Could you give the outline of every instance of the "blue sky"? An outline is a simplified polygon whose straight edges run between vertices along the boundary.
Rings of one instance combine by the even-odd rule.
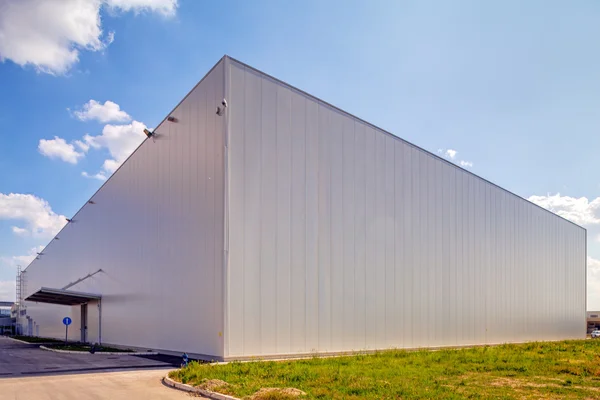
[[[301,2],[257,1],[212,2],[185,0],[0,0],[0,231],[0,297],[13,299],[16,264],[26,266],[37,248],[46,244],[67,217],[72,216],[110,173],[142,139],[140,126],[154,127],[225,53],[237,58],[348,111],[426,149],[463,164],[473,172],[588,228],[588,309],[600,309],[600,179],[597,154],[600,149],[600,4],[596,1],[501,1],[491,2],[469,1],[305,1]]]

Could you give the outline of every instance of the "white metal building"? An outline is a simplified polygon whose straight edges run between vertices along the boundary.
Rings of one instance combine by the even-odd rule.
[[[215,359],[229,359],[390,348],[406,348],[584,338],[586,331],[586,230],[463,169],[301,91],[225,56],[169,115],[154,132],[82,208],[23,274],[27,324],[41,336],[64,336],[63,316],[74,318],[69,335],[89,341],[190,354]]]

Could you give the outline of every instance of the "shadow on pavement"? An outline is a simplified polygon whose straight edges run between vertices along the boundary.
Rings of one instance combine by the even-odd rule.
[[[145,355],[129,356],[132,357],[136,357],[159,362],[166,364],[170,364],[173,368],[179,368],[182,362],[182,357],[173,356],[169,355],[164,355],[161,354],[157,355]]]

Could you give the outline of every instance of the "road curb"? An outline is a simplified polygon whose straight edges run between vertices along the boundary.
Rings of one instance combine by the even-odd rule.
[[[240,400],[239,398],[206,390],[191,386],[191,385],[181,383],[173,380],[167,375],[163,379],[163,384],[169,387],[179,390],[191,393],[195,393],[200,394],[205,397],[210,399],[217,400]]]
[[[24,344],[28,344],[32,345],[31,344],[35,345],[36,343],[27,342],[22,340],[16,339],[9,336],[7,336],[7,338],[16,342],[22,343]]]
[[[132,356],[147,355],[158,355],[158,352],[95,352],[93,354],[104,355]],[[39,348],[43,350],[55,352],[59,353],[72,354],[91,354],[87,351],[78,351],[66,350],[54,349],[41,345]]]

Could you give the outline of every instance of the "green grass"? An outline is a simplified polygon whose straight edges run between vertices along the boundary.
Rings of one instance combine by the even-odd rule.
[[[511,344],[467,349],[431,351],[424,350],[416,351],[391,350],[369,355],[358,355],[330,358],[314,358],[303,360],[272,362],[239,362],[217,365],[191,363],[187,368],[170,373],[173,379],[196,386],[205,386],[215,379],[228,383],[217,385],[215,390],[241,398],[251,396],[262,388],[298,388],[307,394],[301,398],[316,399],[492,399],[591,399],[600,398],[600,340],[579,340],[548,343]],[[283,399],[291,397],[272,393],[267,396],[254,396],[253,399]]]
[[[91,345],[79,344],[75,344],[71,343],[66,345],[65,344],[61,344],[49,346],[53,349],[61,350],[76,351],[89,352],[91,348]],[[121,353],[132,352],[132,350],[126,349],[121,349],[109,347],[101,346],[96,346],[95,351],[98,352],[119,352]]]
[[[30,343],[58,343],[65,342],[60,340],[50,338],[36,337],[30,336],[14,335],[9,337],[16,339]]]

